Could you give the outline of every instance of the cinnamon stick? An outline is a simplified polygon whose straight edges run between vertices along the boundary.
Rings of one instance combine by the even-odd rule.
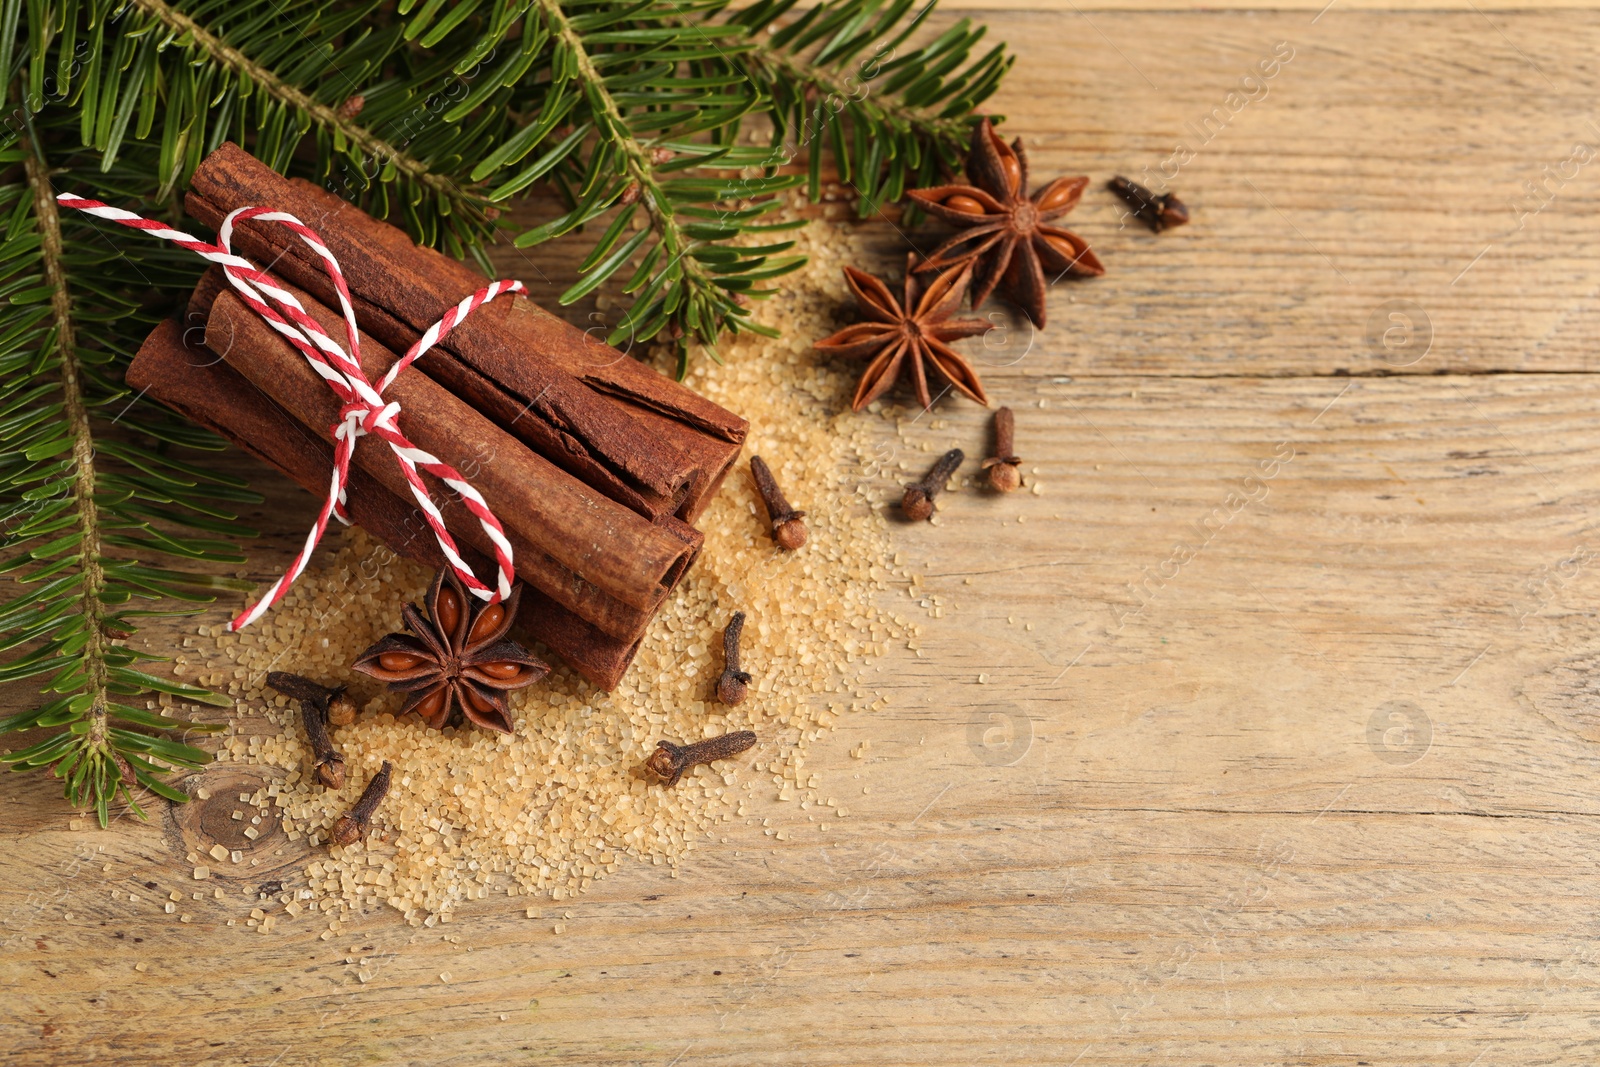
[[[127,371],[126,383],[274,467],[315,495],[325,494],[333,459],[333,448],[286,413],[244,377],[196,340],[200,331],[194,329],[186,342],[184,328],[170,318],[159,324],[142,345]],[[610,637],[531,586],[524,589],[519,614],[519,626],[592,684],[608,692],[622,679],[640,643]],[[446,561],[415,503],[395,495],[364,470],[352,468],[346,504],[352,519],[398,554],[436,570]],[[479,574],[492,573],[491,559],[467,546],[461,546],[463,559]]]
[[[524,417],[542,418],[595,460],[638,488],[678,500],[675,513],[690,521],[700,513],[738,455],[748,425],[738,417],[538,308],[532,301],[505,297],[479,309],[452,332],[442,347],[511,397]],[[185,207],[194,218],[215,228],[229,210],[260,203],[295,214],[320,234],[342,264],[361,326],[394,350],[404,350],[447,309],[484,283],[470,268],[412,243],[404,233],[310,183],[286,180],[236,146],[227,143],[207,157],[194,176]],[[235,230],[234,247],[333,306],[332,284],[315,255],[283,227],[246,222]],[[468,396],[468,385],[447,378],[453,371],[442,359],[434,374],[455,393]]]
[[[671,497],[632,485],[556,429],[545,418],[527,417],[527,406],[467,365],[454,358],[448,351],[435,349],[411,366],[407,373],[425,373],[557,466],[626,507],[652,519],[677,511],[690,484],[686,481]],[[188,321],[203,324],[217,295],[231,289],[220,266],[212,265],[201,278],[188,303]],[[302,303],[309,303],[307,296],[301,291]]]
[[[598,494],[528,450],[424,375],[400,374],[384,397],[402,404],[401,426],[416,445],[462,471],[488,502],[506,530],[522,578],[609,634],[628,639],[640,637],[652,614],[695,554],[676,532],[664,530]],[[205,332],[210,346],[302,423],[330,441],[340,402],[304,358],[230,292],[215,299]],[[488,554],[493,546],[465,505],[426,474],[450,532]],[[352,460],[398,494],[410,493],[388,446],[371,436],[359,440]],[[398,358],[365,335],[361,345],[363,370],[375,382]],[[336,337],[342,332],[337,317],[313,302],[305,302],[309,313]]]

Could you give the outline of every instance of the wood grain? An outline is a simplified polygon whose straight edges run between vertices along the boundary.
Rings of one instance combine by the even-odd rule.
[[[1088,201],[1075,218],[1111,268],[1103,280],[1054,289],[1051,330],[1031,340],[1010,321],[983,356],[990,394],[1018,409],[1018,447],[1040,495],[951,494],[934,526],[896,525],[895,543],[922,583],[892,595],[932,613],[919,653],[900,648],[880,664],[874,684],[893,699],[883,712],[846,718],[809,764],[851,813],[838,819],[772,802],[693,853],[680,871],[634,866],[529,920],[521,902],[490,897],[429,932],[379,914],[323,943],[320,924],[285,925],[266,937],[227,925],[252,880],[292,876],[297,857],[276,834],[261,840],[228,896],[182,925],[160,910],[169,890],[191,890],[183,836],[201,805],[101,831],[70,829],[55,788],[41,777],[0,778],[0,972],[12,997],[0,1033],[8,1064],[152,1061],[203,1064],[1246,1064],[1547,1064],[1595,1062],[1598,715],[1594,708],[1600,378],[1589,373],[1596,268],[1590,169],[1461,277],[1455,276],[1511,219],[1504,197],[1592,132],[1594,13],[1363,14],[1339,5],[1312,26],[1304,13],[1097,13],[1083,20],[1008,11],[989,20],[1023,57],[997,108],[1035,144],[1036,171],[1137,172],[1278,40],[1293,40],[1297,56],[1175,184],[1196,211],[1193,226],[1160,236],[1118,227],[1108,195]],[[985,412],[951,404],[886,436],[870,480],[886,503],[944,447],[985,450]],[[1433,349],[1408,367],[1362,346],[1370,309],[1394,298],[1420,302],[1433,324]],[[306,498],[256,474],[271,495],[251,573],[274,573],[311,514]],[[546,284],[563,288],[571,251],[538,253]],[[539,285],[517,253],[504,266]],[[898,238],[880,222],[886,260]]]
[[[1010,15],[1022,10],[1063,14],[1153,12],[1186,13],[1228,11],[1263,12],[1263,6],[1250,0],[1207,0],[1203,2],[1171,0],[1038,0],[1022,5],[1013,0],[946,0],[939,5],[939,12],[983,12],[984,21],[995,24],[994,11]],[[1279,0],[1271,5],[1272,11],[1304,11],[1310,14],[1328,11],[1434,12],[1459,12],[1464,9],[1459,0],[1406,0],[1402,4],[1391,0],[1292,0]],[[1583,0],[1496,0],[1492,7],[1484,6],[1484,11],[1505,12],[1590,10],[1594,5]]]

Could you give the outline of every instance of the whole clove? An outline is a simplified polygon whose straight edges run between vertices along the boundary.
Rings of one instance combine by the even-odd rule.
[[[1014,491],[1021,486],[1020,464],[1022,460],[1015,454],[1014,439],[1014,416],[1010,407],[1001,407],[995,413],[994,419],[995,435],[995,454],[983,462],[982,467],[986,473],[989,485],[995,491],[1005,493]]]
[[[330,689],[304,677],[286,672],[269,672],[267,679],[268,686],[300,703],[302,719],[314,759],[314,776],[320,784],[329,789],[341,789],[345,779],[344,763],[333,747],[327,728],[327,718],[330,702],[337,695],[342,695],[343,690]]]
[[[943,490],[951,477],[964,460],[964,452],[958,448],[946,452],[922,480],[907,486],[902,501],[902,509],[907,518],[917,522],[931,519],[933,512],[933,501],[937,494]]]
[[[736,706],[744,701],[751,678],[749,674],[740,669],[740,641],[746,613],[740,611],[733,614],[724,632],[725,668],[718,682],[717,697],[725,705]]]
[[[390,785],[391,765],[389,761],[383,761],[380,770],[371,779],[355,805],[347,812],[339,816],[331,830],[329,840],[334,845],[347,846],[365,838],[370,829],[371,818],[387,794]]]
[[[309,703],[301,703],[302,717],[315,760],[314,773],[318,783],[329,789],[342,789],[345,779],[344,762],[334,749],[329,736],[323,710]]]
[[[753,479],[762,498],[769,516],[773,538],[779,547],[787,551],[794,551],[804,545],[809,534],[803,518],[807,512],[792,507],[781,490],[766,463],[758,456],[752,456],[750,462]]]
[[[1189,221],[1188,208],[1172,193],[1165,193],[1158,196],[1142,185],[1119,175],[1109,182],[1109,188],[1133,208],[1132,214],[1150,227],[1153,232],[1159,233],[1166,229],[1182,225]]]
[[[314,703],[324,707],[336,691],[301,675],[279,671],[268,672],[266,679],[268,686],[287,697],[302,703]]]
[[[749,730],[741,730],[682,746],[663,740],[658,742],[657,748],[645,762],[646,768],[663,779],[668,786],[674,786],[685,772],[695,766],[733,757],[751,748],[757,741],[756,733]]]

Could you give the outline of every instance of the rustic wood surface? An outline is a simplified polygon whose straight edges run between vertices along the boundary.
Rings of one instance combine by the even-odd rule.
[[[1595,1063],[1600,816],[1594,561],[1600,548],[1600,385],[1595,350],[1599,169],[1565,167],[1577,142],[1595,145],[1600,16],[1589,12],[1433,11],[1111,12],[1066,5],[1064,13],[997,10],[984,16],[1021,56],[996,109],[1033,144],[1036,173],[1090,173],[1098,185],[1071,220],[1109,264],[1104,279],[1053,289],[1048,332],[1012,327],[984,357],[990,395],[1018,409],[1020,447],[1043,495],[952,497],[936,527],[895,526],[895,546],[944,606],[915,653],[896,650],[875,674],[889,708],[846,718],[807,763],[853,811],[823,832],[792,805],[771,804],[690,856],[681,873],[631,865],[572,902],[561,935],[502,897],[463,906],[445,939],[378,914],[324,943],[317,923],[263,935],[207,917],[181,926],[152,903],[187,877],[184,836],[203,809],[75,831],[49,779],[0,778],[0,1047],[7,1063],[396,1064],[1510,1064]],[[1100,181],[1159,163],[1282,40],[1295,55],[1174,179],[1196,221],[1164,236],[1125,226]],[[274,574],[311,513],[308,499],[254,470],[271,496],[252,570]],[[884,443],[889,457],[983,440],[983,412],[952,404]],[[552,294],[566,285],[573,257],[558,250],[504,256],[504,267]],[[295,858],[263,845],[260,878]],[[366,983],[343,959],[353,946],[372,962]],[[142,906],[107,897],[154,884]],[[1545,205],[1522,189],[1551,175]],[[886,255],[900,237],[876,221]]]

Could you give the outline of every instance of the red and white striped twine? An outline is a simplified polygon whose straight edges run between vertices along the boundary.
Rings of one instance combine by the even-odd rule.
[[[457,470],[412,444],[397,428],[400,405],[381,396],[397,375],[436,344],[473,310],[502,294],[527,291],[520,281],[499,280],[463,299],[427,330],[374,387],[360,366],[359,333],[346,282],[336,258],[314,231],[290,214],[259,207],[245,207],[227,214],[214,245],[127,211],[69,193],[61,193],[59,203],[175,243],[223,266],[225,275],[247,305],[299,350],[342,402],[339,421],[332,430],[335,441],[335,463],[328,497],[297,558],[263,598],[229,623],[234,632],[252,623],[282,598],[308,562],[332,515],[349,523],[345,505],[350,463],[357,438],[370,433],[389,444],[405,477],[450,566],[474,595],[491,603],[510,595],[514,555],[501,525],[479,493]],[[293,295],[274,284],[270,277],[230,249],[234,223],[247,220],[282,223],[321,258],[337,292],[346,329],[347,348],[340,345],[312,318]],[[418,467],[444,481],[464,502],[493,544],[498,573],[494,590],[481,583],[464,561],[418,473]]]

